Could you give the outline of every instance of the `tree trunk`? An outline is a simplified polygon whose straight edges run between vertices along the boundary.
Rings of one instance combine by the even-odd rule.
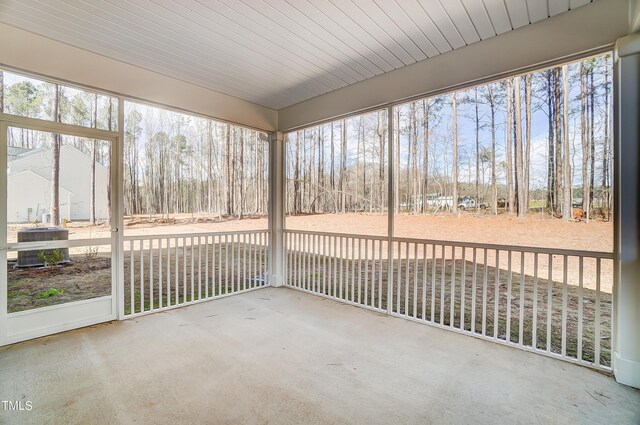
[[[488,85],[489,100],[491,123],[491,146],[492,144],[491,152],[492,193],[492,210],[494,215],[497,215],[497,192],[496,169],[496,133],[495,110],[495,93],[494,95],[492,84]]]
[[[589,220],[588,212],[590,208],[589,201],[589,178],[588,174],[589,152],[588,115],[588,110],[586,88],[587,71],[584,66],[584,61],[580,65],[580,80],[581,116],[581,131],[582,159],[582,207],[587,223]]]
[[[517,214],[518,218],[524,218],[526,215],[526,209],[524,193],[524,181],[523,158],[523,145],[522,128],[521,105],[521,77],[516,77],[513,79],[514,87],[514,115],[515,137],[515,152],[516,186],[517,208]]]
[[[526,129],[525,137],[526,147],[526,152],[524,162],[525,169],[524,184],[524,201],[526,210],[529,211],[530,199],[530,182],[531,160],[531,130],[532,126],[531,117],[531,105],[532,75],[525,75],[525,107]]]
[[[513,150],[512,146],[513,142],[513,106],[512,108],[513,100],[513,96],[512,79],[508,79],[506,83],[507,87],[506,89],[507,101],[506,110],[507,108],[507,123],[506,127],[507,131],[506,152],[507,159],[506,163],[507,167],[507,195],[508,210],[511,214],[514,210],[514,193],[513,170]]]
[[[555,181],[555,137],[553,121],[554,120],[553,99],[553,91],[552,87],[553,74],[551,70],[548,70],[546,75],[547,79],[547,96],[548,118],[548,156],[547,179],[547,207],[552,214],[555,210],[555,199],[554,195]]]
[[[572,187],[570,162],[569,131],[569,96],[568,73],[568,69],[567,65],[563,65],[562,69],[563,83],[563,132],[564,136],[563,145],[563,168],[564,172],[563,211],[563,218],[566,220],[572,220]]]
[[[452,108],[453,120],[452,124],[453,130],[453,158],[452,181],[452,212],[457,215],[458,211],[458,140],[457,117],[457,103],[456,94],[457,93],[453,92],[452,97]]]
[[[52,153],[51,196],[51,225],[56,226],[60,225],[60,213],[59,209],[60,205],[59,192],[60,162],[61,135],[57,133],[53,134]],[[56,84],[55,87],[54,112],[55,122],[61,122],[61,92],[62,88]]]
[[[422,103],[423,105],[423,171],[422,189],[421,210],[422,214],[426,212],[428,193],[428,173],[429,169],[428,165],[429,129],[429,122],[430,106],[427,99],[423,99]]]
[[[410,106],[411,114],[411,130],[412,162],[411,166],[412,184],[412,197],[411,195],[412,210],[414,214],[418,213],[419,185],[417,154],[417,119],[416,112],[417,114],[416,102],[411,102]]]
[[[568,139],[567,135],[563,134],[562,127],[561,102],[560,85],[560,68],[556,67],[554,70],[554,107],[555,117],[554,122],[556,137],[556,142],[555,163],[556,167],[555,172],[555,193],[554,197],[556,201],[556,216],[562,216],[561,205],[560,200],[563,199],[563,164],[562,160],[563,154],[563,142]]]
[[[476,212],[478,212],[480,207],[480,188],[479,184],[480,178],[480,146],[479,137],[480,123],[479,119],[478,96],[478,89],[476,86],[474,89],[475,121],[475,143],[476,153],[475,192],[476,208]]]

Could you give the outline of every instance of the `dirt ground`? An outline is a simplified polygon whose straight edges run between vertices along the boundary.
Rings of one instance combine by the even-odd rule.
[[[524,219],[505,214],[494,216],[463,213],[458,216],[449,214],[435,215],[397,215],[395,223],[395,236],[448,241],[470,242],[609,252],[613,251],[613,222],[592,221],[588,223],[568,221],[532,214]],[[267,217],[247,218],[242,220],[230,219],[221,221],[201,215],[179,214],[167,220],[145,216],[125,217],[125,236],[188,233],[268,229]],[[387,235],[387,216],[367,214],[318,214],[286,217],[287,229],[383,236]],[[71,239],[100,238],[111,236],[109,229],[106,225],[89,226],[81,222],[67,224]],[[8,231],[8,242],[16,242],[17,230],[24,226],[10,225]]]
[[[395,223],[395,236],[400,237],[452,241],[496,244],[611,252],[613,248],[613,226],[612,222],[593,221],[589,223],[568,221],[533,214],[523,219],[505,214],[494,216],[477,215],[463,212],[459,217],[451,214],[436,215],[397,215]],[[326,215],[289,216],[286,223],[288,229],[321,231],[382,236],[387,235],[387,215],[352,214]]]

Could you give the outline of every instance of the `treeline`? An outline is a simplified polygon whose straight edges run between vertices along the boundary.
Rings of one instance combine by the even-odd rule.
[[[267,213],[268,187],[268,141],[264,133],[206,119],[127,102],[125,106],[124,193],[126,215],[139,214],[169,216],[176,213],[206,213],[215,215],[220,219],[231,216],[240,219],[248,215],[262,215]]]
[[[610,218],[612,206],[611,56],[608,54],[455,92],[414,101],[394,108],[394,202],[397,210],[417,214],[446,209],[456,213],[459,206],[491,212],[508,211],[521,217],[534,208],[565,219],[573,219],[574,208],[581,209],[588,220],[594,213]],[[326,212],[385,211],[387,195],[387,134],[386,111],[380,111],[287,134],[287,211],[293,214]]]

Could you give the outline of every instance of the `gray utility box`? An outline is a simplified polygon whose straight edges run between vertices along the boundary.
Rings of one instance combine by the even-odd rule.
[[[57,227],[45,227],[41,228],[32,228],[18,231],[17,236],[18,242],[53,241],[54,240],[68,240],[68,230]],[[69,261],[69,253],[68,248],[58,248],[54,249],[25,251],[18,251],[17,267],[24,267],[43,266],[44,264],[39,257],[40,252],[44,252],[48,257],[52,252],[57,250],[62,256],[60,263]]]

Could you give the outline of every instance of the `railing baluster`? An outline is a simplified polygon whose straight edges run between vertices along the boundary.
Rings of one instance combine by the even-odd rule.
[[[461,286],[460,295],[461,299],[460,306],[460,329],[465,331],[465,298],[466,292],[465,294],[466,288],[466,250],[464,246],[462,246],[462,260],[461,281],[460,279]]]
[[[595,306],[595,318],[594,341],[594,363],[597,365],[601,365],[600,357],[601,349],[601,298],[600,294],[601,278],[601,259],[597,257],[596,262],[596,290],[595,297],[596,295]]]
[[[567,346],[566,336],[567,334],[567,301],[568,293],[567,289],[568,281],[568,256],[565,254],[563,257],[563,277],[562,300],[562,346],[561,353],[564,358],[567,354],[566,350]]]
[[[423,262],[422,260],[423,265],[422,286],[422,300],[421,319],[426,322],[426,304],[427,300],[426,296],[427,290],[427,271],[428,267],[427,256],[427,244],[423,243],[422,247],[423,257]]]
[[[205,238],[205,299],[209,298],[209,238],[207,235]]]
[[[507,251],[508,255],[508,271],[507,269],[508,276],[507,285],[506,308],[506,315],[507,313],[506,321],[506,325],[505,340],[510,343],[511,339],[511,313],[512,283],[512,250]]]
[[[417,299],[418,295],[417,291],[418,285],[417,277],[418,265],[418,244],[414,243],[414,264],[413,287],[413,297],[412,301],[413,313],[413,318],[417,318]]]
[[[451,279],[450,302],[450,321],[449,326],[453,328],[455,325],[454,321],[455,315],[455,300],[456,278],[456,246],[452,244],[451,249],[452,258],[451,261]]]
[[[151,311],[155,310],[154,309],[154,296],[153,289],[154,285],[153,276],[154,278],[153,269],[153,239],[150,239],[149,242],[149,302],[149,306]]]
[[[401,314],[401,294],[402,272],[402,245],[399,241],[397,244],[398,260],[397,265],[397,297],[396,302],[397,314]]]
[[[171,271],[170,266],[171,262],[170,251],[171,253],[170,244],[171,246],[170,238],[165,239],[167,243],[166,252],[166,273],[167,281],[166,288],[167,292],[166,303],[167,307],[171,307]]]
[[[351,251],[352,255],[351,268],[351,301],[355,303],[355,286],[356,288],[355,281],[356,259],[355,242],[355,238],[351,238]]]
[[[191,292],[191,296],[190,301],[194,301],[195,292],[194,288],[195,284],[195,269],[194,265],[195,257],[195,252],[194,239],[192,236],[190,239],[190,257],[191,271],[190,276]]]
[[[483,336],[487,336],[487,328],[486,330],[487,322],[487,308],[488,286],[488,251],[485,247],[484,252],[484,271],[483,276],[482,309],[482,315],[481,319],[482,333]],[[495,316],[494,319],[495,322]]]
[[[532,324],[532,345],[533,349],[537,349],[537,332],[538,300],[538,253],[534,253],[534,267],[533,290],[533,301]]]
[[[144,285],[145,287],[144,280],[144,242],[142,239],[140,242],[140,312],[145,312],[144,291]]]
[[[379,259],[379,263],[378,286],[378,308],[382,310],[382,292],[383,286],[382,288],[383,276],[383,245],[382,241],[379,241],[379,256],[378,254]]]
[[[376,241],[372,239],[371,244],[372,244],[371,251],[371,275],[370,286],[371,284],[370,298],[371,296],[369,305],[372,307],[375,307],[375,300],[376,266],[376,249],[375,251]]]
[[[368,256],[368,239],[365,239],[364,244],[364,265],[365,269],[364,272],[364,297],[363,304],[367,306],[368,296],[369,277]]]
[[[175,272],[174,270],[175,276],[175,301],[174,305],[180,304],[179,303],[179,268],[178,247],[178,239],[174,237],[174,245],[175,253],[174,251],[175,261]]]
[[[131,240],[129,243],[130,255],[130,314],[135,314],[135,263],[134,248],[135,240]]]
[[[163,272],[162,263],[162,240],[160,237],[158,240],[158,268],[159,278],[158,283],[159,281],[158,296],[158,308],[163,309],[163,277],[162,270]]]
[[[444,325],[445,303],[445,281],[446,259],[446,249],[443,243],[441,252],[442,256],[441,278],[440,293],[440,325]]]
[[[187,300],[187,290],[186,292],[187,286],[187,239],[182,237],[182,270],[183,268],[182,275],[182,299],[181,303],[185,303]]]
[[[494,326],[493,338],[496,339],[498,338],[499,313],[500,293],[500,280],[499,282],[500,268],[499,257],[500,251],[496,248],[495,257],[495,268],[494,272],[495,276],[494,291],[494,305],[493,328]]]
[[[477,292],[477,251],[475,246],[472,251],[473,268],[472,283],[471,306],[471,310],[470,331],[475,334],[476,316]]]
[[[548,258],[548,266],[547,299],[547,323],[546,321],[547,328],[546,337],[547,335],[546,346],[546,352],[552,352],[551,339],[552,326],[553,294],[553,255],[549,253]]]
[[[578,299],[578,319],[577,342],[577,358],[580,362],[582,359],[583,330],[583,287],[584,283],[583,278],[583,268],[584,264],[582,255],[579,258],[579,276]]]
[[[223,295],[222,294],[222,285],[223,281],[222,276],[222,236],[218,236],[217,239],[217,246],[218,268],[218,280],[217,284],[218,284],[217,296]]]
[[[229,248],[228,237],[229,236],[225,235],[225,286],[225,294],[229,294]]]
[[[340,273],[339,280],[339,298],[343,300],[343,262],[344,264],[343,257],[343,239],[341,236],[339,239],[339,259],[340,263],[339,272]]]
[[[435,311],[436,289],[436,267],[437,263],[436,244],[431,244],[432,252],[432,257],[431,261],[432,269],[431,295],[430,316],[430,322],[435,323]]]
[[[524,328],[524,320],[525,298],[525,281],[524,276],[525,270],[524,265],[525,259],[525,255],[524,251],[521,251],[521,256],[520,263],[521,261],[520,274],[520,280],[519,284],[520,288],[519,313],[519,331],[518,342],[521,346],[523,344]]]

